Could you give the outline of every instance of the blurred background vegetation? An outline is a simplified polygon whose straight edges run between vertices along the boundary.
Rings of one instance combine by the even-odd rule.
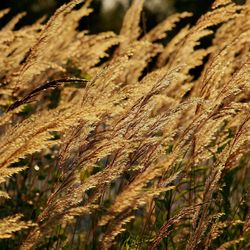
[[[144,14],[145,28],[146,30],[152,28],[154,25],[173,13],[187,11],[194,13],[193,20],[194,21],[203,13],[209,9],[213,0],[207,0],[203,1],[197,0],[147,0],[145,6]],[[123,16],[132,1],[130,0],[93,0],[92,5],[95,14],[85,19],[81,26],[83,29],[87,28],[93,33],[110,30],[118,32],[120,28]],[[0,1],[0,9],[10,8],[11,12],[3,19],[1,25],[8,21],[11,17],[21,12],[26,12],[26,15],[19,24],[19,27],[26,24],[30,24],[42,16],[50,17],[58,7],[63,4],[69,2],[69,0],[17,0],[10,0],[8,1]]]

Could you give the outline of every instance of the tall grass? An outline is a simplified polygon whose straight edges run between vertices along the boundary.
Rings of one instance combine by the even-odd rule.
[[[46,23],[44,18],[30,26],[14,29],[23,13],[15,17],[0,30],[0,106],[1,110],[0,127],[0,180],[1,184],[0,227],[0,249],[211,249],[250,249],[250,199],[250,156],[249,152],[250,132],[250,64],[250,0],[241,5],[237,5],[229,0],[216,0],[210,11],[205,14],[193,25],[188,24],[191,13],[175,13],[144,35],[140,26],[144,0],[134,0],[124,19],[120,34],[106,32],[94,35],[77,29],[80,20],[91,13],[91,1],[74,0],[58,9]],[[172,39],[165,39],[172,29],[177,33]],[[180,21],[187,24],[179,30],[176,25]],[[9,10],[0,11],[0,17],[4,16]]]

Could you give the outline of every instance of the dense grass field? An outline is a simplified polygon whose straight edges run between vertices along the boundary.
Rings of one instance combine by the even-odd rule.
[[[123,249],[166,249],[171,250],[250,249],[250,41],[250,0],[240,5],[228,0],[215,0],[211,8],[194,23],[190,12],[176,13],[146,32],[142,16],[144,0],[134,0],[124,17],[119,35],[111,31],[94,34],[86,30],[79,29],[79,23],[95,13],[90,1],[73,0],[58,9],[50,18],[41,18],[33,24],[16,28],[24,13],[15,16],[0,31],[0,249]],[[0,18],[4,18],[9,10],[0,11]]]

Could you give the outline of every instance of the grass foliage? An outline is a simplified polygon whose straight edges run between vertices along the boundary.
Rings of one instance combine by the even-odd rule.
[[[78,30],[79,21],[86,17],[92,12],[91,1],[73,0],[68,4],[61,6],[49,20],[41,19],[32,25],[14,29],[23,14],[17,15],[1,29],[0,34],[0,192],[0,249],[7,249],[207,249],[250,249],[250,104],[250,0],[239,6],[229,0],[216,0],[210,11],[206,13],[194,24],[188,24],[191,14],[186,12],[174,14],[148,32],[143,31],[141,16],[144,0],[134,0],[126,14],[119,34],[108,32],[96,34]],[[2,10],[0,18],[7,14],[9,10]]]

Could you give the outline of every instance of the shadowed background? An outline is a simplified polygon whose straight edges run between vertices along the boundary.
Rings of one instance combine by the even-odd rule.
[[[88,28],[93,33],[110,30],[118,32],[120,28],[123,16],[132,1],[130,0],[93,0],[91,5],[94,10],[94,16],[93,14],[82,22],[81,28]],[[151,29],[154,25],[173,13],[187,11],[194,13],[193,20],[194,21],[203,13],[207,11],[211,6],[212,0],[201,1],[197,0],[146,0],[144,13],[145,29]],[[10,18],[18,13],[25,11],[27,14],[18,25],[17,28],[23,25],[32,23],[40,17],[44,16],[44,15],[48,17],[53,14],[56,9],[61,5],[70,1],[60,0],[17,0],[12,0],[8,1],[0,1],[0,9],[10,8],[11,10],[9,14],[1,21],[0,26],[7,22]]]

